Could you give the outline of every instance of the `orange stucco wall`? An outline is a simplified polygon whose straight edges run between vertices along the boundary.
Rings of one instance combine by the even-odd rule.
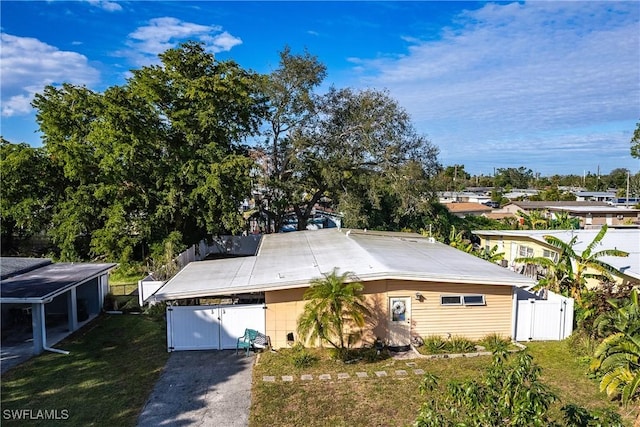
[[[377,337],[388,339],[389,297],[410,297],[409,315],[411,322],[411,334],[420,336],[424,338],[430,335],[453,336],[462,336],[472,339],[479,339],[491,333],[497,333],[509,338],[512,333],[512,321],[513,309],[512,290],[511,286],[438,283],[407,281],[382,280],[373,282],[366,282],[364,293],[372,312],[364,339],[370,343]],[[297,319],[303,311],[305,303],[303,296],[305,289],[292,289],[266,292],[266,332],[275,348],[287,347],[287,333],[294,333],[295,340],[299,338],[296,331]],[[457,295],[472,294],[485,294],[485,306],[441,306],[440,295]],[[415,297],[416,292],[420,292],[423,297],[419,302]]]

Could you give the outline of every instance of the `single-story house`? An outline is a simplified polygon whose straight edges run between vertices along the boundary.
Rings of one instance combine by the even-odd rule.
[[[577,191],[573,193],[576,197],[576,201],[588,201],[609,202],[613,201],[616,197],[616,191],[600,191],[602,192],[594,191],[593,192],[587,191]]]
[[[450,213],[458,217],[463,218],[467,216],[478,216],[492,212],[492,208],[486,205],[478,203],[470,202],[454,202],[443,205],[448,209]]]
[[[507,212],[512,214],[516,214],[520,211],[529,214],[534,211],[542,211],[548,213],[548,206],[563,207],[608,207],[607,203],[603,202],[581,201],[535,201],[512,201],[501,208],[498,212]]]
[[[559,254],[559,250],[545,241],[544,236],[550,235],[568,243],[575,236],[579,236],[574,250],[579,253],[591,243],[600,230],[596,229],[582,230],[477,230],[472,233],[480,238],[482,247],[491,248],[497,244],[497,253],[504,253],[505,264],[512,270],[524,273],[528,272],[523,263],[515,263],[516,258],[531,257],[544,257],[557,261]],[[600,244],[593,249],[594,252],[606,249],[618,249],[629,253],[629,257],[602,257],[600,260],[614,267],[617,271],[613,278],[617,283],[640,282],[640,229],[619,229],[609,228]],[[592,282],[593,286],[598,282]]]
[[[149,300],[170,302],[177,309],[187,301],[192,305],[207,298],[225,297],[240,301],[247,300],[260,301],[256,324],[261,323],[274,348],[287,347],[296,333],[298,319],[306,303],[303,296],[311,281],[337,269],[339,273],[352,272],[364,286],[364,295],[373,312],[366,338],[371,343],[377,336],[393,346],[407,346],[413,337],[434,335],[449,336],[464,336],[470,339],[479,339],[493,332],[508,337],[515,337],[518,288],[531,288],[536,283],[529,278],[418,234],[335,229],[264,235],[256,256],[195,262],[189,264],[155,293]],[[220,312],[231,311],[232,305],[220,310],[213,306],[194,307],[198,312],[179,328],[180,340],[187,336],[197,340],[210,331],[210,325],[220,320]],[[189,322],[201,323],[205,329],[196,333]],[[236,329],[248,316],[238,315],[234,319]],[[168,333],[169,349],[175,348]],[[210,348],[206,344],[187,348]]]
[[[547,208],[547,210],[552,217],[558,213],[565,212],[571,217],[578,218],[580,222],[580,228],[599,228],[604,225],[612,226],[625,225],[640,224],[640,209],[635,209],[611,206],[557,206],[551,202]]]
[[[2,331],[3,339],[11,338],[12,334],[28,331],[33,339],[33,353],[38,354],[46,350],[57,351],[50,348],[47,338],[48,328],[62,323],[66,332],[70,333],[76,330],[83,324],[95,317],[102,309],[105,296],[108,292],[108,273],[118,264],[102,263],[54,263],[49,259],[41,259],[10,257],[1,257],[0,262],[0,307],[2,318]]]
[[[438,193],[439,202],[443,204],[461,202],[469,202],[483,204],[491,202],[491,195],[489,194],[480,193],[468,191],[457,192],[453,191],[443,191]]]

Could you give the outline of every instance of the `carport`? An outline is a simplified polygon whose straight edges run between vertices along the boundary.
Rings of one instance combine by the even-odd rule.
[[[3,257],[0,261],[2,276],[0,280],[0,303],[3,325],[3,338],[17,331],[15,327],[30,320],[33,340],[33,354],[40,354],[45,350],[59,352],[65,351],[50,348],[47,344],[47,326],[54,323],[66,323],[67,334],[74,332],[80,326],[99,314],[102,309],[105,296],[108,292],[108,273],[118,264],[106,263],[52,263],[51,260]]]

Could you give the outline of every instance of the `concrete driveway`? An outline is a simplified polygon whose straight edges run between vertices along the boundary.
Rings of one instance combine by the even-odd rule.
[[[172,353],[162,374],[138,419],[138,427],[177,426],[247,426],[251,401],[251,393],[252,371],[255,358],[253,354],[245,358],[245,352],[239,352],[237,356],[234,350],[225,350],[221,351],[181,351]]]

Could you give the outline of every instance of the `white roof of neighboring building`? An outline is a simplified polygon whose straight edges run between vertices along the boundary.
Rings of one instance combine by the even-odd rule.
[[[577,191],[573,193],[577,196],[586,197],[609,197],[607,196],[615,197],[616,195],[616,191],[599,191],[601,192],[596,191],[590,192],[592,191]]]
[[[264,235],[257,256],[194,262],[189,264],[155,293],[153,300],[167,300],[304,287],[313,279],[318,278],[336,268],[341,272],[352,271],[362,282],[385,279],[411,280],[529,287],[535,284],[533,280],[451,247],[416,234],[402,233],[368,232],[333,229]]]
[[[629,253],[629,257],[602,257],[601,260],[629,276],[640,280],[640,229],[619,229],[609,228],[603,238],[599,245],[594,248],[595,252],[607,249],[618,249]],[[483,236],[497,236],[528,237],[533,240],[546,244],[544,237],[546,235],[552,235],[568,243],[575,236],[579,236],[573,250],[580,253],[591,243],[600,230],[596,229],[581,230],[477,230],[472,233]]]
[[[610,206],[593,206],[589,207],[585,206],[558,206],[550,205],[546,207],[553,210],[562,210],[579,213],[630,213],[640,212],[640,210],[636,209],[622,207]]]

